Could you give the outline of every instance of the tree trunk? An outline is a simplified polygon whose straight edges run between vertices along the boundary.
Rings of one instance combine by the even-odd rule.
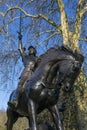
[[[76,87],[77,86],[74,92],[75,92],[75,97],[77,104],[77,120],[78,130],[87,130],[87,84],[85,76],[83,72],[84,71],[82,71],[77,81]]]

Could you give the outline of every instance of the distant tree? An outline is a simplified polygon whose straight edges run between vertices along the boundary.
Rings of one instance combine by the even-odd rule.
[[[3,69],[9,72],[10,69],[10,76],[12,71],[11,70],[13,67],[17,62],[19,58],[19,54],[17,50],[17,33],[19,26],[19,22],[20,16],[22,19],[22,28],[23,42],[26,48],[30,45],[34,45],[37,49],[39,54],[43,53],[47,49],[51,47],[56,44],[60,44],[59,45],[63,44],[68,46],[74,50],[76,50],[81,53],[83,53],[85,57],[87,54],[86,52],[84,52],[87,48],[86,41],[87,43],[87,26],[86,28],[87,20],[87,4],[86,0],[71,0],[73,1],[67,0],[19,0],[21,1],[14,0],[16,1],[10,0],[5,0],[0,1],[0,21],[1,19],[0,26],[1,41],[0,46],[0,61],[1,65],[0,66],[3,65],[0,70],[3,74]],[[65,94],[68,96],[64,96],[64,97],[69,104],[69,107],[64,114],[64,122],[65,130],[86,130],[87,128],[87,116],[86,118],[87,109],[86,104],[87,106],[87,85],[85,76],[83,70],[82,70],[81,74],[78,79],[75,85],[73,92],[69,94]],[[85,69],[87,65],[86,57],[84,61]],[[43,48],[42,51],[39,51],[39,48]],[[21,16],[20,14],[21,11]],[[86,70],[85,73],[86,75]],[[69,99],[70,96],[70,101]]]

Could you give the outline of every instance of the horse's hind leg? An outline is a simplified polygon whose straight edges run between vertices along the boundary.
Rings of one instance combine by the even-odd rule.
[[[18,114],[11,109],[9,109],[11,108],[7,109],[7,120],[6,127],[7,125],[7,130],[12,130],[13,126],[13,124],[17,121],[18,117]]]

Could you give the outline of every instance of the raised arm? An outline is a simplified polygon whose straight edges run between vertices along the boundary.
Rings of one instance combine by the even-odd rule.
[[[26,55],[25,50],[22,45],[22,36],[23,35],[19,34],[18,39],[19,39],[18,44],[18,49],[21,55],[22,59],[24,59]]]

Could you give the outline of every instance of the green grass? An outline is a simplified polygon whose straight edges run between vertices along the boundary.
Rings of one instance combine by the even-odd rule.
[[[14,123],[13,130],[25,130],[23,129],[28,128],[28,120],[25,118],[19,118],[15,124]],[[6,130],[6,128],[5,124],[7,120],[7,117],[5,112],[1,111],[0,112],[0,130]]]

